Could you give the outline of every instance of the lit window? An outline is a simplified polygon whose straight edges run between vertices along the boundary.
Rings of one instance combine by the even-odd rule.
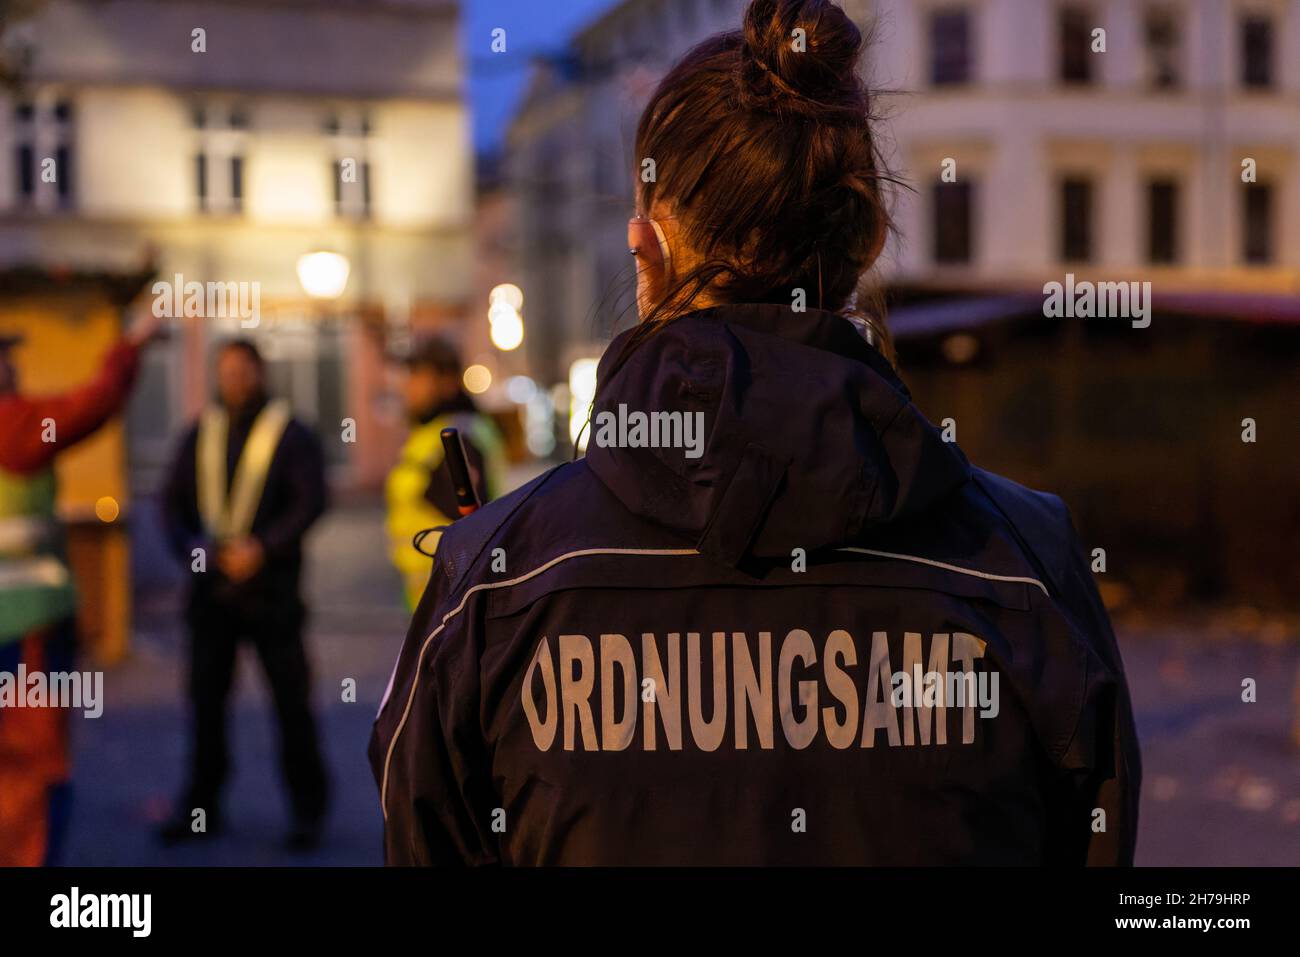
[[[12,132],[15,198],[18,205],[47,212],[71,207],[73,198],[74,106],[71,100],[64,98],[49,100],[38,94],[34,99],[20,101],[14,106]]]
[[[368,138],[372,131],[372,119],[368,111],[343,109],[329,113],[323,124],[324,131],[332,137],[332,187],[335,216],[358,220],[370,218],[372,203],[371,168],[368,156]]]
[[[194,171],[195,202],[199,212],[214,214],[240,213],[243,208],[246,170],[244,152],[245,132],[248,126],[248,117],[244,108],[239,106],[229,107],[198,102],[191,107],[191,118],[195,131],[196,149]]]

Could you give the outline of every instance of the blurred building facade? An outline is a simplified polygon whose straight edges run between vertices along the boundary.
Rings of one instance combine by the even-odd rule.
[[[894,148],[885,154],[917,190],[901,195],[896,215],[900,236],[886,262],[890,281],[925,281],[1034,289],[1070,268],[1081,278],[1137,271],[1160,290],[1197,289],[1300,292],[1300,2],[1292,0],[1104,0],[1057,2],[1038,0],[874,0],[875,43],[868,62],[870,82],[880,89],[912,92],[882,99]],[[1242,182],[1245,162],[1253,167],[1254,182]],[[951,159],[951,183],[940,176]]]
[[[1189,597],[1294,605],[1300,562],[1284,543],[1300,532],[1300,453],[1286,440],[1300,359],[1300,3],[1293,0],[1175,0],[1080,2],[876,0],[870,78],[877,87],[916,92],[883,98],[891,145],[886,158],[916,189],[899,196],[896,237],[882,267],[904,370],[919,404],[935,420],[952,417],[961,445],[978,463],[1066,497],[1090,550],[1101,549],[1097,578],[1114,602],[1173,603]],[[1125,319],[1045,319],[1043,286],[1074,280],[1150,283],[1149,325],[1138,328]],[[1267,426],[1272,439],[1244,437]]]
[[[21,82],[0,104],[0,264],[127,274],[151,263],[166,297],[174,285],[235,283],[257,293],[258,314],[177,316],[171,340],[151,352],[128,427],[134,484],[151,489],[183,426],[211,395],[210,346],[223,337],[243,334],[257,339],[269,359],[273,386],[320,430],[338,484],[375,487],[392,460],[404,425],[387,383],[383,352],[421,327],[458,331],[471,297],[473,172],[459,35],[459,5],[453,0],[118,0],[49,0],[4,34],[7,60],[21,65]],[[322,249],[344,255],[350,268],[345,289],[336,299],[310,298],[297,271],[301,255]],[[356,422],[355,443],[342,440],[344,418]],[[152,308],[153,288],[133,308]]]
[[[935,420],[956,416],[958,439],[977,462],[1035,486],[1057,490],[1073,505],[1085,539],[1112,553],[1111,577],[1139,596],[1228,595],[1265,602],[1294,602],[1300,562],[1284,544],[1300,532],[1300,458],[1288,441],[1300,337],[1300,0],[860,0],[843,6],[874,38],[863,70],[875,90],[885,163],[912,186],[893,197],[897,231],[875,271],[888,302],[905,374],[922,409]],[[576,35],[568,51],[541,62],[506,138],[504,176],[517,208],[515,256],[529,306],[530,355],[540,378],[560,383],[573,360],[599,354],[610,333],[633,321],[632,274],[625,252],[625,226],[632,204],[633,138],[640,109],[665,69],[699,38],[739,26],[745,0],[624,0]],[[1043,285],[1080,280],[1151,282],[1153,325],[1043,318]],[[1269,424],[1273,439],[1243,443],[1244,420]]]
[[[878,267],[885,284],[1035,289],[1070,269],[1081,279],[1137,271],[1161,290],[1245,290],[1294,295],[1300,287],[1300,0],[858,0],[843,6],[874,38],[864,67],[885,123],[882,147],[887,164],[915,188],[898,192],[894,209],[898,232]],[[568,52],[540,63],[506,140],[505,176],[519,207],[518,259],[530,298],[538,365],[559,378],[571,351],[590,352],[630,308],[624,228],[632,200],[632,142],[641,106],[666,68],[700,38],[739,25],[744,0],[624,0],[576,35]],[[1104,29],[1105,52],[1091,53],[1096,28]],[[1254,181],[1241,181],[1248,161]]]

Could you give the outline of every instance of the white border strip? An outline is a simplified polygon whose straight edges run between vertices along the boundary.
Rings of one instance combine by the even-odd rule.
[[[988,580],[1029,584],[1037,586],[1046,596],[1050,597],[1047,588],[1037,579],[1026,577],[997,575],[921,557],[857,547],[842,547],[837,550],[919,563]]]
[[[481,583],[473,586],[466,591],[460,603],[443,617],[441,624],[431,632],[422,645],[417,661],[415,675],[404,711],[389,746],[385,761],[383,778],[381,786],[381,806],[386,822],[388,818],[386,800],[390,764],[395,747],[407,721],[417,688],[425,654],[431,642],[445,627],[450,619],[460,613],[474,594],[483,591],[513,586],[527,581],[569,559],[598,555],[623,555],[669,557],[694,556],[700,553],[695,549],[588,548],[563,554],[552,559],[530,572],[516,578],[504,581]],[[381,705],[381,713],[388,696]]]

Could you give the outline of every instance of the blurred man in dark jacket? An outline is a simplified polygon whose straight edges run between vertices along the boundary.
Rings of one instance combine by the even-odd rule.
[[[222,345],[217,360],[218,405],[208,408],[184,438],[165,489],[164,512],[172,547],[193,574],[187,617],[191,638],[190,690],[194,711],[192,760],[188,788],[174,817],[159,834],[167,842],[214,835],[221,828],[220,791],[227,772],[226,701],[232,681],[238,641],[248,639],[257,651],[272,690],[280,726],[282,759],[295,819],[288,842],[296,850],[318,845],[327,802],[327,782],[310,701],[310,676],[302,638],[306,609],[300,593],[303,536],[327,506],[323,454],[311,431],[292,417],[286,401],[267,398],[263,358],[249,340],[233,340]]]

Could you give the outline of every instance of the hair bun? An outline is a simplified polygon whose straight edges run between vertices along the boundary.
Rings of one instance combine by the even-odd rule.
[[[842,9],[830,0],[753,0],[745,12],[739,74],[742,107],[797,112],[825,119],[838,110],[856,114],[865,108],[861,83],[856,71],[863,35]]]

